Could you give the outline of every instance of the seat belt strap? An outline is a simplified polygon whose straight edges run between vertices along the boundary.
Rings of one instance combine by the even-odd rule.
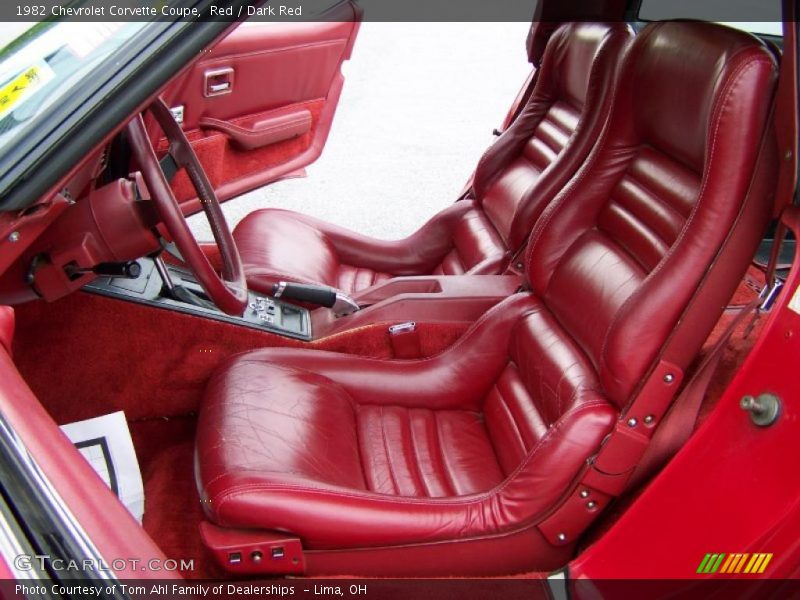
[[[537,526],[550,543],[556,546],[571,543],[581,535],[605,506],[627,489],[639,483],[676,453],[691,435],[707,389],[726,346],[736,328],[751,314],[758,316],[760,298],[756,298],[743,308],[728,326],[675,400],[658,427],[648,429],[656,420],[655,415],[645,415],[640,425],[637,417],[629,416],[626,421],[619,422],[598,453],[587,465],[577,487],[556,511]],[[679,379],[669,365],[660,365],[656,372],[662,379],[670,373],[674,378],[669,384],[679,386]],[[670,403],[671,395],[660,394],[653,406],[660,404],[666,408]],[[629,411],[628,415],[634,414],[638,411]],[[652,376],[648,384],[655,380]]]
[[[674,395],[679,386],[682,372],[665,361],[660,362],[635,400],[627,410],[625,419],[620,420],[592,461],[583,481],[613,496],[619,495],[623,490],[641,481],[678,451],[693,432],[703,400],[726,346],[737,327],[750,315],[756,320],[764,306],[774,300],[776,289],[780,289],[781,283],[775,275],[781,245],[786,234],[786,226],[780,221],[765,275],[766,286],[761,295],[746,305],[728,325],[678,396]],[[670,383],[679,385],[667,386],[667,379],[671,379]]]
[[[389,340],[392,349],[393,357],[397,359],[416,359],[422,356],[421,344],[415,321],[410,321],[388,327]]]
[[[753,315],[754,322],[759,316],[758,308],[761,303],[761,298],[756,298],[740,310],[706,356],[695,373],[675,400],[661,424],[654,433],[646,450],[635,468],[627,485],[633,487],[662,465],[681,448],[693,433],[704,398],[729,341],[735,331],[749,315]]]
[[[744,335],[748,335],[763,310],[769,310],[784,283],[775,274],[781,249],[787,230],[783,220],[779,221],[765,274],[765,287],[760,295],[745,306],[727,327],[676,400],[661,425],[654,434],[646,451],[633,473],[628,485],[633,486],[645,479],[648,475],[661,466],[684,445],[695,429],[702,403],[725,348],[737,327],[752,313],[753,318]]]

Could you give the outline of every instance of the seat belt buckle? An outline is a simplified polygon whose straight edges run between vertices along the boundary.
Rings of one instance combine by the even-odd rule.
[[[583,478],[582,483],[611,496],[617,496],[622,493],[646,450],[650,441],[648,435],[633,429],[630,425],[635,419],[624,422],[618,422],[615,428],[604,441],[599,452],[588,463],[588,468]]]
[[[759,311],[769,311],[777,298],[784,284],[783,280],[775,277],[772,286],[768,283],[760,293],[761,302],[759,306]]]
[[[388,327],[389,339],[392,347],[394,358],[403,359],[412,359],[421,357],[421,347],[415,321],[406,322]]]

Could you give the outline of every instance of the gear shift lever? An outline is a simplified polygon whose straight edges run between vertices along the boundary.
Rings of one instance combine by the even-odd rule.
[[[327,286],[309,285],[282,281],[272,286],[274,298],[291,299],[303,302],[331,308],[336,316],[344,316],[360,310],[359,305],[351,298],[345,294]]]

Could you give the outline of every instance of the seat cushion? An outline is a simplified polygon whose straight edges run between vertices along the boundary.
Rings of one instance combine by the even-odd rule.
[[[551,568],[564,564],[557,547],[571,544],[635,468],[636,454],[619,448],[642,448],[664,414],[650,408],[654,401],[664,410],[674,390],[659,397],[637,391],[643,382],[671,383],[667,377],[647,378],[659,363],[684,371],[724,306],[717,289],[732,292],[756,247],[772,207],[769,182],[774,182],[774,153],[758,154],[770,131],[768,113],[775,72],[773,57],[758,40],[741,32],[705,23],[661,23],[647,26],[626,54],[610,120],[585,167],[536,222],[526,256],[528,278],[534,292],[515,294],[491,309],[449,350],[428,359],[404,361],[372,359],[306,350],[265,349],[234,358],[212,378],[198,422],[198,481],[208,517],[219,525],[293,532],[307,548],[333,551],[426,545],[432,556],[450,558],[463,540],[484,542],[539,528],[549,546],[530,546],[529,568]],[[612,455],[631,454],[607,471],[584,471],[606,438]],[[388,562],[378,562],[380,573],[396,572]],[[516,550],[504,539],[500,556]],[[703,109],[686,111],[684,99]],[[729,242],[733,260],[724,261]]]
[[[417,497],[439,497],[467,495],[490,490],[504,479],[480,413],[463,410],[449,410],[435,411],[424,408],[409,408],[397,406],[365,405],[357,410],[357,428],[363,468],[369,489],[379,493]]]
[[[223,488],[235,490],[254,485],[292,486],[312,481],[321,487],[327,486],[363,490],[367,489],[361,464],[356,419],[356,408],[349,394],[326,378],[309,372],[260,363],[256,367],[250,360],[237,361],[222,377],[216,377],[204,406],[204,421],[214,423],[213,428],[204,430],[198,458],[205,471],[216,473],[214,480],[208,482],[209,490]],[[225,506],[221,502],[216,508],[224,514]],[[230,502],[234,494],[229,493],[224,501]]]
[[[337,275],[337,282],[334,287],[339,289],[350,295],[355,295],[359,292],[385,281],[391,279],[393,275],[361,266],[357,266],[344,264],[340,264]]]
[[[288,211],[268,209],[254,212],[241,222],[234,232],[234,238],[240,254],[248,284],[252,289],[264,293],[271,293],[273,285],[279,281],[327,285],[351,295],[391,278],[392,275],[362,266],[358,267],[341,263],[337,251],[326,233],[314,226],[314,222],[299,214]]]
[[[217,384],[225,393],[213,394],[204,406],[204,419],[214,420],[217,437],[204,443],[198,459],[218,474],[214,486],[237,488],[257,484],[277,486],[312,482],[321,488],[361,490],[396,496],[431,497],[472,494],[488,490],[502,481],[503,477],[480,413],[464,410],[433,411],[428,409],[377,405],[357,405],[346,391],[327,378],[302,370],[244,360],[235,363]],[[232,380],[245,382],[232,387],[227,384]]]
[[[271,348],[235,356],[214,375],[208,385],[198,424],[196,459],[198,483],[208,517],[219,526],[289,531],[301,538],[306,549],[357,548],[487,538],[535,526],[610,429],[617,412],[596,392],[596,382],[578,347],[558,340],[559,328],[534,298],[521,293],[506,300],[477,322],[453,348],[430,359],[403,361],[379,360],[327,352]],[[556,362],[537,358],[548,348],[559,348]],[[524,347],[511,342],[512,333]],[[541,367],[531,371],[532,360]]]

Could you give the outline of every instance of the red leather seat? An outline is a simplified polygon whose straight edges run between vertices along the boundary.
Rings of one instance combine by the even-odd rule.
[[[667,365],[677,373],[688,367],[744,272],[769,219],[777,159],[769,118],[776,68],[772,54],[754,37],[722,26],[692,22],[651,23],[636,37],[623,61],[610,118],[586,164],[538,220],[527,249],[527,276],[533,291],[516,294],[488,311],[452,348],[430,359],[380,360],[317,351],[265,349],[234,357],[212,377],[199,415],[196,462],[198,483],[208,520],[237,534],[236,529],[288,532],[303,541],[307,573],[410,575],[481,575],[556,568],[568,561],[577,539],[557,532],[575,530],[610,498],[592,491],[600,506],[578,501],[576,512],[560,511],[585,488],[577,485],[606,436],[616,428],[645,427],[629,411],[647,379],[662,385],[657,365]],[[552,529],[555,516],[566,529]],[[658,426],[658,415],[646,427]]]
[[[328,285],[352,294],[397,275],[427,275],[494,274],[502,272],[515,252],[521,248],[538,215],[585,160],[607,116],[616,57],[622,45],[632,36],[629,28],[622,23],[608,24],[570,24],[554,33],[544,55],[535,90],[520,117],[487,151],[477,166],[474,185],[475,199],[458,202],[441,212],[410,237],[397,241],[376,240],[320,220],[289,211],[273,209],[253,211],[236,227],[234,234],[250,288],[270,294],[274,283],[281,280]]]

